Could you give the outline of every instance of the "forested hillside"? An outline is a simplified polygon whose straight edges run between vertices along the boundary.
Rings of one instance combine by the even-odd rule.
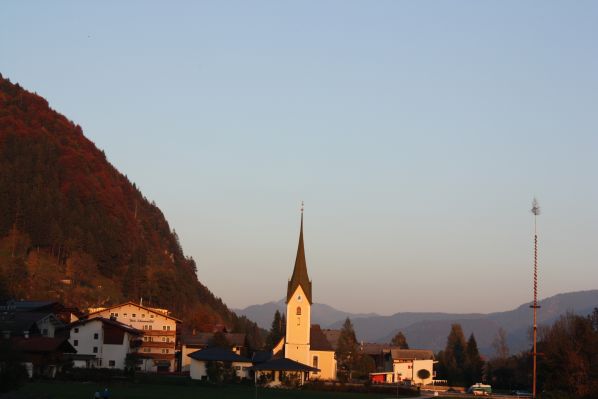
[[[256,345],[260,343],[256,324],[234,314],[196,278],[197,266],[193,259],[184,255],[177,236],[158,207],[143,196],[137,187],[107,161],[105,154],[83,135],[81,127],[51,109],[46,100],[12,83],[0,75],[0,294],[5,297],[35,299],[56,299],[79,307],[108,305],[128,300],[138,301],[142,296],[146,305],[170,308],[188,327],[211,330],[215,324],[224,324],[236,331],[249,332]]]

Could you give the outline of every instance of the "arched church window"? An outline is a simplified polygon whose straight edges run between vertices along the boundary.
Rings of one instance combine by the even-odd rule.
[[[296,311],[296,315],[301,315],[301,307],[297,307]]]

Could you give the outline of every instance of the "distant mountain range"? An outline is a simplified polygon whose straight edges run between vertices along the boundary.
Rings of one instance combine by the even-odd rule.
[[[484,314],[480,313],[459,314],[455,313],[415,312],[401,312],[386,317],[374,313],[366,314],[356,314],[339,310],[324,304],[314,303],[312,309],[312,323],[319,324],[324,328],[340,329],[346,317],[350,318],[354,326],[358,339],[367,342],[385,343],[390,341],[397,331],[402,331],[411,347],[438,351],[444,348],[451,324],[460,323],[467,338],[473,331],[481,352],[486,355],[493,355],[492,342],[501,326],[507,333],[508,346],[513,354],[529,347],[528,331],[531,325],[531,314],[530,303],[523,304],[515,309],[509,311]],[[590,290],[559,294],[540,301],[541,307],[538,314],[538,325],[549,325],[565,313],[570,312],[587,316],[598,304],[598,290]],[[276,302],[269,302],[262,305],[255,305],[234,311],[239,315],[243,315],[254,321],[261,327],[269,329],[275,310],[285,311],[284,299]]]

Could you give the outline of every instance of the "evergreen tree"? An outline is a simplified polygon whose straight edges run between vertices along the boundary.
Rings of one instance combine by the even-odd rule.
[[[477,382],[481,382],[483,362],[479,353],[477,343],[473,332],[468,339],[466,349],[465,356],[464,373],[466,385],[471,385]]]
[[[447,343],[444,352],[444,365],[446,369],[447,379],[451,384],[462,384],[464,381],[464,368],[466,344],[462,328],[460,324],[452,324],[450,333],[447,338]]]
[[[284,332],[285,326],[283,322],[284,318],[278,310],[276,310],[274,316],[271,326],[271,328],[268,335],[266,344],[268,349],[272,349],[282,338],[284,336]]]
[[[349,318],[347,318],[344,323],[339,336],[336,351],[336,356],[339,366],[339,370],[343,371],[346,378],[351,379],[353,370],[357,361],[358,349],[358,344],[354,328]]]
[[[401,349],[409,349],[409,346],[407,342],[406,338],[403,333],[400,330],[392,339],[390,344],[393,346],[399,347]]]

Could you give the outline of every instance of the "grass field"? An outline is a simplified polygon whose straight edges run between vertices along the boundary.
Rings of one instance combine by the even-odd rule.
[[[137,383],[112,383],[107,385],[111,394],[109,399],[171,399],[255,399],[255,391],[254,387],[240,385],[219,387],[212,387],[188,385],[161,385]],[[96,390],[102,391],[105,386],[97,383],[86,383],[56,381],[52,382],[33,382],[26,385],[19,390],[6,396],[7,399],[93,399]],[[323,392],[304,390],[273,389],[257,388],[257,398],[270,399],[309,399],[313,398],[332,399],[385,399],[389,395],[355,393]]]

